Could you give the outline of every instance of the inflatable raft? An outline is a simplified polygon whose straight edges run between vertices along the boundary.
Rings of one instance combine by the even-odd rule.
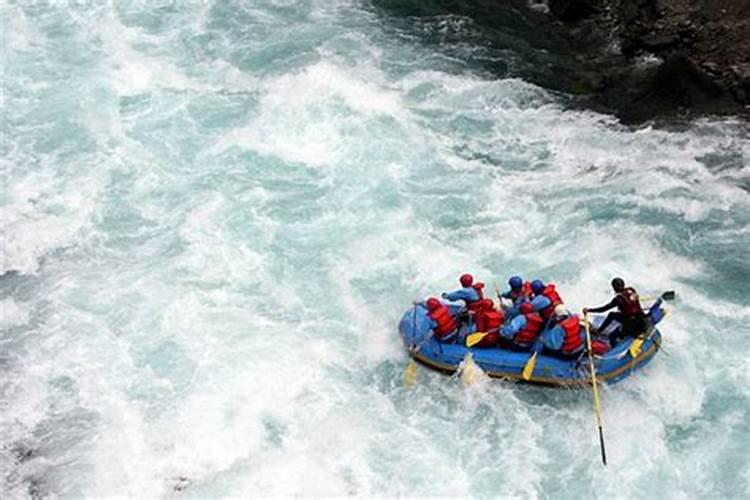
[[[550,386],[571,387],[590,385],[589,357],[585,354],[573,361],[539,354],[530,380],[522,380],[522,372],[531,354],[527,352],[518,352],[497,348],[469,348],[462,344],[438,342],[431,333],[427,309],[421,305],[416,305],[402,316],[399,326],[399,332],[410,355],[419,363],[441,372],[451,374],[456,372],[467,354],[471,353],[474,361],[488,376]],[[664,316],[664,311],[658,303],[649,310],[648,315],[654,327],[642,345],[640,352],[635,357],[629,352],[633,339],[628,338],[602,356],[593,356],[598,380],[610,383],[618,382],[644,366],[653,358],[661,344],[661,335],[656,326]],[[591,315],[593,325],[598,326],[605,317],[601,315]],[[458,335],[462,338],[474,329],[471,325]],[[456,313],[463,307],[456,305],[449,305],[452,314]]]

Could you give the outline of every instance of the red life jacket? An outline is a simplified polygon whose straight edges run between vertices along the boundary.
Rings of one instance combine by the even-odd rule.
[[[623,291],[617,294],[622,299],[620,307],[620,310],[623,315],[629,317],[645,315],[640,304],[639,297],[635,289],[631,287],[625,287]]]
[[[470,312],[474,314],[479,314],[482,308],[482,299],[470,302],[467,301],[467,307]]]
[[[456,330],[457,326],[456,322],[449,310],[444,304],[440,304],[435,310],[429,312],[429,315],[437,324],[433,331],[435,335],[440,341],[448,337]]]
[[[540,313],[544,319],[548,319],[554,312],[555,307],[563,303],[563,302],[560,296],[557,292],[554,284],[548,284],[543,291],[541,295],[549,299],[551,302],[550,306],[547,307],[540,311]]]
[[[580,334],[581,329],[578,315],[571,315],[571,316],[560,322],[559,325],[564,331],[564,337],[561,351],[565,354],[572,354],[577,352],[583,348],[583,341]]]
[[[521,299],[528,299],[533,296],[533,291],[531,287],[531,283],[527,281],[523,283],[523,285],[519,291],[515,291],[511,290],[510,298],[516,305],[522,301]]]
[[[493,331],[484,336],[481,341],[480,341],[473,347],[488,348],[496,346],[500,339],[500,333],[497,331]]]
[[[513,340],[514,343],[522,347],[528,347],[534,342],[544,325],[544,321],[538,313],[533,312],[523,316],[526,318],[526,324],[524,328],[517,332]]]
[[[476,316],[475,323],[477,332],[486,332],[492,330],[497,330],[502,324],[504,317],[503,313],[492,309],[490,310],[484,309]]]

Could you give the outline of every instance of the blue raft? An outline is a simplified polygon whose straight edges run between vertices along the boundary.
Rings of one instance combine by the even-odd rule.
[[[454,374],[468,353],[472,353],[474,362],[490,377],[520,381],[543,385],[565,387],[582,387],[591,383],[588,355],[584,355],[576,360],[570,361],[539,354],[530,380],[522,380],[522,371],[531,354],[527,352],[518,352],[497,348],[469,348],[462,344],[438,342],[431,333],[426,309],[420,304],[404,313],[399,325],[399,332],[409,353],[415,360],[428,367],[444,373]],[[647,364],[653,357],[661,344],[661,334],[655,327],[664,316],[664,310],[657,304],[647,313],[655,328],[642,345],[640,353],[634,358],[628,351],[634,339],[628,338],[602,356],[593,356],[598,380],[610,383],[618,382]],[[605,316],[591,316],[593,324],[599,326]],[[462,307],[450,304],[451,313],[456,314]],[[471,329],[463,334],[471,333]]]

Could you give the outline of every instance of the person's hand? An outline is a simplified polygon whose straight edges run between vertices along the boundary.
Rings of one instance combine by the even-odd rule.
[[[441,295],[442,298],[445,299],[447,298],[447,293],[445,292],[444,291]]]
[[[586,307],[583,308],[583,313],[584,315],[588,314],[589,309]]]

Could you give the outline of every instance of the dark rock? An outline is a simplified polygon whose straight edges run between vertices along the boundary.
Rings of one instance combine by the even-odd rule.
[[[566,22],[576,22],[588,16],[594,12],[596,0],[549,0],[548,3],[550,11],[559,19]]]
[[[677,34],[659,33],[655,33],[641,38],[641,45],[645,48],[651,50],[657,50],[672,46],[679,42],[680,38]]]

